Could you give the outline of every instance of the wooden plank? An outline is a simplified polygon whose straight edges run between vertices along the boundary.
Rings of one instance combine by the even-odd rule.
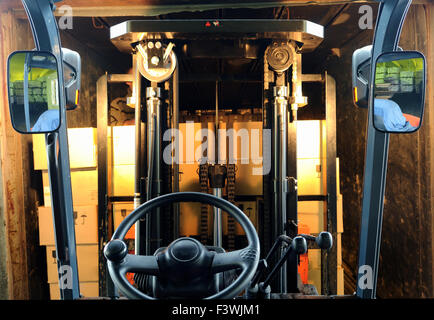
[[[428,51],[426,57],[427,61],[428,73],[427,71],[428,80],[426,92],[426,103],[425,108],[432,111],[428,113],[428,117],[425,118],[425,123],[434,124],[434,112],[431,110],[434,106],[434,78],[433,74],[434,70],[434,3],[430,3],[432,4],[425,5],[426,11],[426,20],[428,23],[427,30],[426,39],[428,46]],[[431,167],[429,171],[434,172],[434,148],[432,147],[428,150],[430,159],[431,159],[430,163]],[[431,244],[430,242],[431,250],[431,261],[434,262],[434,236],[431,236]],[[431,174],[430,181],[431,190],[434,190],[434,174]],[[431,297],[434,296],[434,277],[431,276],[431,283],[432,287],[431,292]],[[431,194],[431,210],[427,213],[433,218],[433,206],[432,202],[434,198]],[[434,235],[434,219],[431,217],[431,235]],[[431,266],[431,271],[433,268]]]
[[[7,56],[13,51],[19,49],[24,49],[21,41],[23,38],[23,34],[17,34],[17,28],[16,21],[11,13],[1,13],[0,18],[1,23],[0,36],[0,74],[0,139],[1,147],[0,157],[2,164],[2,188],[3,200],[0,206],[4,215],[6,235],[6,263],[8,279],[8,299],[25,299],[29,297],[28,282],[28,268],[26,238],[26,230],[24,208],[24,191],[23,174],[22,151],[22,139],[20,135],[14,131],[11,125],[9,114],[7,96],[6,70]]]

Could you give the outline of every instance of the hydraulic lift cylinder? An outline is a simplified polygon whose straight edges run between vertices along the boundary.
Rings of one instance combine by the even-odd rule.
[[[213,241],[213,245],[218,247],[222,247],[222,220],[221,209],[214,207],[214,220]],[[222,189],[220,188],[214,188],[213,191],[213,195],[219,198],[223,197],[222,196]]]
[[[134,209],[141,205],[140,188],[140,180],[142,176],[142,173],[140,165],[141,143],[141,128],[142,124],[141,119],[141,75],[138,68],[137,59],[137,55],[134,55],[133,60],[133,71],[134,75],[133,90],[133,94],[132,96],[135,103],[135,165],[136,163],[135,172]],[[135,254],[141,254],[140,235],[141,222],[139,220],[135,225]]]
[[[209,184],[213,191],[213,195],[220,198],[222,197],[222,190],[225,186],[225,182],[227,177],[227,169],[225,165],[216,164],[208,166],[208,172]],[[223,236],[222,225],[222,218],[221,209],[214,207],[214,214],[213,245],[215,246],[222,247],[222,240]]]
[[[161,120],[161,89],[155,85],[146,89],[148,129],[147,138],[148,136],[148,162],[147,189],[146,199],[149,200],[160,195],[161,193],[161,172],[160,168],[161,156],[161,130],[160,126]],[[146,254],[151,255],[153,250],[160,247],[160,210],[159,208],[151,215],[147,215],[145,219],[146,231]]]
[[[284,86],[276,86],[273,91],[274,99],[274,117],[275,131],[274,135],[275,157],[277,164],[275,161],[274,176],[275,212],[277,215],[277,234],[286,234],[285,227],[287,218],[286,216],[287,204],[286,200],[287,196],[287,172],[286,168],[287,162],[287,132],[288,120],[287,116],[288,108],[288,87]],[[286,294],[287,288],[286,274],[287,274],[286,262],[282,268],[279,275],[279,291]]]

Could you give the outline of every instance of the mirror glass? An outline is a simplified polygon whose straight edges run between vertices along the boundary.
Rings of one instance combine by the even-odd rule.
[[[26,52],[16,52],[10,55],[8,62],[8,83],[9,105],[12,124],[15,130],[21,133],[45,133],[54,131],[58,129],[60,125],[60,110],[59,103],[60,99],[59,90],[58,65],[55,56],[47,52],[30,51]]]
[[[415,52],[398,51],[380,55],[376,62],[374,90],[374,127],[383,132],[398,133],[410,133],[418,130],[421,125],[424,108],[425,86],[425,60],[422,54]]]

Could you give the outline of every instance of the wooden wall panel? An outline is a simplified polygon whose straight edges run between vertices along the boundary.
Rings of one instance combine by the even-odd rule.
[[[14,50],[16,46],[15,36],[14,19],[11,13],[7,12],[0,15],[1,26],[0,35],[1,50],[0,59],[0,100],[1,107],[0,112],[0,121],[1,125],[0,132],[1,152],[0,156],[2,164],[2,192],[4,197],[1,206],[1,212],[5,221],[7,258],[8,290],[8,298],[26,299],[28,296],[27,265],[25,248],[26,248],[25,224],[23,212],[24,212],[23,186],[22,175],[22,166],[21,137],[12,129],[9,116],[7,97],[6,70],[6,61],[8,54]]]
[[[108,59],[93,48],[91,48],[81,41],[77,35],[78,30],[73,29],[71,30],[61,30],[60,32],[62,47],[76,51],[81,55],[82,71],[80,95],[80,103],[78,108],[67,112],[68,128],[85,127],[97,127],[96,89],[96,82],[106,71],[110,73],[123,72],[127,72],[117,65],[122,63]],[[108,38],[106,43],[109,43]]]
[[[10,53],[16,50],[32,49],[34,45],[30,29],[26,21],[17,21],[11,11],[2,11],[0,15],[0,139],[0,154],[2,175],[0,183],[1,187],[0,220],[4,220],[4,242],[0,243],[6,255],[7,289],[7,298],[12,299],[26,299],[31,297],[29,287],[31,280],[32,274],[39,274],[32,268],[31,257],[37,243],[36,215],[35,206],[35,193],[31,190],[28,167],[29,157],[27,143],[32,140],[30,136],[22,136],[14,131],[11,124],[8,107],[6,74],[7,70],[7,58]],[[6,295],[6,291],[4,287],[2,295]]]
[[[426,11],[426,19],[428,23],[427,34],[426,40],[428,45],[428,53],[427,57],[428,75],[427,98],[427,106],[430,108],[434,108],[434,2],[429,5],[425,5]],[[431,258],[433,262],[433,265],[431,266],[431,270],[427,270],[427,273],[431,271],[431,275],[434,272],[434,236],[431,236]],[[431,160],[431,166],[434,166],[434,148],[432,145],[427,151]],[[430,124],[434,124],[434,110],[429,111],[429,117],[426,117],[426,121],[430,123]],[[431,210],[432,217],[431,222],[431,234],[434,235],[434,214]],[[431,190],[434,190],[434,174],[432,174],[430,178],[430,182]],[[434,287],[434,277],[431,276],[432,284],[433,289]],[[434,195],[431,194],[431,201],[434,202]],[[431,138],[434,134],[431,131]],[[434,172],[432,169],[431,172]]]

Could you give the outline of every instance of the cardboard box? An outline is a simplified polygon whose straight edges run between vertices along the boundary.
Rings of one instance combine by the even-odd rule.
[[[199,164],[180,164],[179,167],[179,189],[184,192],[187,191],[191,191],[200,192],[199,176],[198,172],[199,168]]]
[[[75,206],[74,210],[76,244],[98,244],[98,223],[97,219],[98,207],[94,205],[89,206]],[[52,212],[51,207],[38,207],[39,227],[39,233],[40,245],[55,245]]]
[[[85,297],[98,297],[99,295],[99,283],[97,282],[80,282],[80,294]],[[50,290],[50,299],[53,300],[59,300],[60,298],[60,293],[58,283],[51,283],[49,284]]]
[[[182,143],[183,150],[180,154],[180,158],[179,160],[180,164],[194,164],[197,166],[199,159],[195,155],[201,157],[200,152],[203,138],[201,138],[201,134],[202,124],[197,122],[189,122],[185,123],[179,123],[179,130],[181,133],[180,139],[183,138],[184,143]]]
[[[297,159],[320,158],[321,156],[322,128],[321,120],[305,120],[301,121],[297,121]]]
[[[235,182],[235,191],[236,195],[262,195],[263,191],[263,175],[253,175],[254,169],[259,168],[263,165],[255,165],[251,162],[248,164],[241,164],[239,159],[236,165]]]
[[[97,137],[96,128],[69,128],[68,133],[69,156],[70,162],[70,168],[88,168],[97,166]],[[32,135],[33,143],[34,167],[35,170],[47,170],[47,158],[45,142],[45,135],[38,134]]]
[[[179,220],[180,218],[179,229],[180,235],[188,237],[195,236],[199,234],[200,227],[201,203],[183,202],[180,205],[180,215]],[[211,237],[212,227],[212,211],[209,207],[208,214],[208,233]]]
[[[77,245],[76,247],[78,268],[79,274],[79,282],[91,282],[95,281],[98,282],[98,244],[94,245]],[[58,283],[58,273],[56,253],[55,246],[47,246],[46,248],[47,274],[49,283]]]
[[[319,233],[324,230],[324,202],[320,201],[298,201],[298,214],[299,224],[303,224],[309,227],[310,233]]]
[[[113,152],[113,165],[135,165],[135,126],[114,126],[110,128],[112,129],[112,134],[111,134],[113,146],[112,148]]]
[[[248,217],[257,230],[258,229],[257,212],[256,202],[254,201],[245,201],[241,202],[236,202],[236,206],[240,208]],[[227,224],[228,218],[229,215],[226,212],[222,211],[222,225],[223,233],[225,236],[228,232]],[[244,231],[239,223],[235,221],[235,234],[238,235],[245,235],[245,231]],[[214,212],[213,209],[212,212]],[[198,232],[199,234],[199,229]]]
[[[308,254],[308,283],[314,285],[319,293],[321,292],[321,250],[319,249],[309,249]]]
[[[133,196],[135,189],[135,184],[134,180],[135,176],[135,165],[118,165],[113,167],[112,186],[113,190],[112,195],[115,196]]]
[[[98,174],[97,170],[72,170],[70,174],[71,178],[71,183],[73,202],[74,206],[79,206],[98,205]],[[48,172],[43,172],[44,204],[47,207],[51,207],[51,197],[49,181]]]
[[[115,231],[117,229],[120,224],[125,218],[127,215],[131,213],[134,209],[134,203],[132,202],[117,202],[113,203],[113,218]],[[133,225],[126,234],[125,239],[135,239],[135,225]]]
[[[325,189],[323,175],[324,169],[322,168],[323,164],[321,159],[297,159],[298,187],[298,195],[320,195],[325,193]]]

